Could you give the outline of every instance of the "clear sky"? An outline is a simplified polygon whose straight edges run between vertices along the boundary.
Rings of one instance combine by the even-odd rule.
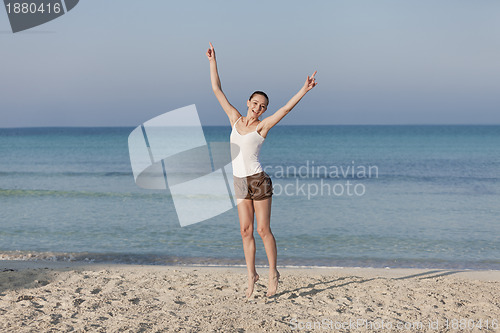
[[[316,70],[318,84],[281,123],[286,124],[500,124],[500,1],[423,0],[265,1],[118,1],[82,0],[73,10],[58,19],[24,32],[12,34],[4,7],[0,8],[0,127],[51,126],[136,126],[155,116],[186,105],[196,104],[203,125],[227,125],[228,121],[211,90],[208,61],[205,55],[209,40],[215,45],[223,89],[231,103],[246,114],[246,101],[253,90],[265,90],[270,98],[268,115],[287,102],[303,84],[307,75]]]

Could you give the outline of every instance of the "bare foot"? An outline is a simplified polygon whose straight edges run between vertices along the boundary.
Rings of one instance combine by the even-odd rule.
[[[276,269],[275,272],[271,273],[270,272],[269,280],[268,291],[266,295],[269,297],[274,295],[275,294],[276,294],[277,289],[280,275],[278,271]]]
[[[258,281],[259,277],[260,276],[256,273],[255,275],[249,275],[248,278],[248,288],[246,294],[247,298],[250,298],[253,292],[255,282]]]

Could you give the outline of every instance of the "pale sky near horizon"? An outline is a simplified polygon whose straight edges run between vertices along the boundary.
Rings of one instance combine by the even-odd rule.
[[[5,8],[0,9],[0,127],[61,126],[136,126],[162,113],[195,103],[203,125],[227,125],[228,121],[211,90],[208,61],[205,55],[210,40],[215,47],[223,89],[231,103],[245,115],[247,98],[255,89],[267,92],[270,98],[269,115],[287,102],[304,83],[306,76],[317,70],[317,85],[281,123],[290,125],[307,124],[500,124],[500,2],[495,0],[469,1],[457,0],[435,1],[365,0],[304,2],[300,1],[179,1],[175,3],[159,1],[112,1],[82,0],[72,11],[46,24],[15,34],[11,32]]]

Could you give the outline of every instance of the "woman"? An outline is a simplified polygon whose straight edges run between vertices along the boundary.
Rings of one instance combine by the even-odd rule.
[[[263,241],[269,263],[269,280],[267,296],[271,296],[276,293],[280,275],[276,267],[277,257],[276,242],[270,228],[272,193],[272,186],[271,179],[263,170],[258,159],[260,148],[268,134],[269,130],[273,127],[285,116],[289,113],[307,92],[317,85],[315,78],[316,70],[311,77],[308,76],[304,85],[295,96],[290,99],[286,105],[281,108],[272,115],[261,120],[258,119],[267,109],[269,102],[267,95],[263,92],[257,91],[252,94],[247,102],[247,114],[243,118],[237,109],[230,104],[222,90],[217,68],[214,46],[210,42],[210,47],[206,54],[209,60],[212,88],[217,99],[229,118],[232,128],[230,142],[239,146],[239,152],[233,154],[233,173],[239,219],[245,257],[248,273],[248,288],[246,293],[247,299],[252,295],[255,283],[259,278],[255,266],[255,240],[253,235],[254,213],[257,220],[257,230]]]

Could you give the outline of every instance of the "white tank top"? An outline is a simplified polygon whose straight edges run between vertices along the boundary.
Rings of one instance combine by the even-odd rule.
[[[232,161],[233,175],[237,177],[245,177],[262,172],[263,170],[259,161],[259,153],[262,145],[265,139],[257,131],[258,125],[255,131],[242,135],[236,130],[236,124],[241,118],[241,117],[234,123],[230,138],[231,145],[232,144],[238,145],[239,149],[231,149]]]

